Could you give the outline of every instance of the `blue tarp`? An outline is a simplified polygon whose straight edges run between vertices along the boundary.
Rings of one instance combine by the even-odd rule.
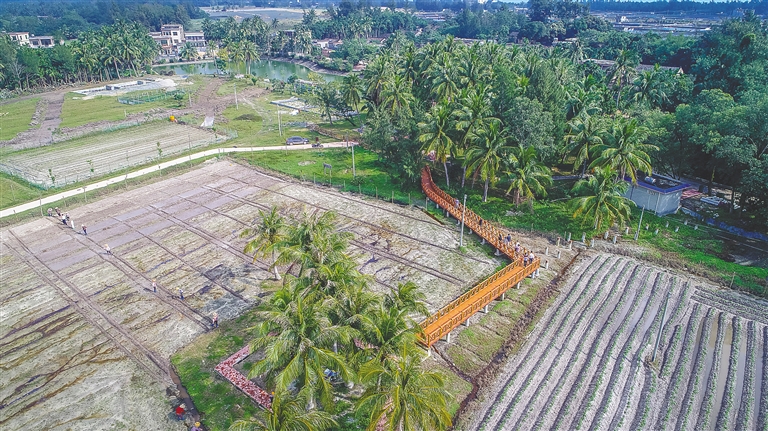
[[[746,231],[746,230],[729,225],[723,222],[719,222],[712,218],[706,218],[702,215],[686,208],[682,208],[682,211],[686,214],[691,216],[699,220],[703,220],[708,225],[713,226],[718,228],[743,237],[765,241],[768,241],[768,235],[756,232]]]

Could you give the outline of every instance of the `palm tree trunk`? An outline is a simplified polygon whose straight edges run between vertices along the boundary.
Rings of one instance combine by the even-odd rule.
[[[516,208],[519,205],[520,201],[520,190],[517,188],[515,188],[513,195],[513,200],[515,204]]]
[[[279,281],[280,279],[281,281],[281,276],[280,276],[276,265],[276,261],[274,249],[272,252],[273,268],[275,276],[275,280]]]
[[[118,79],[121,79],[118,67],[117,66],[116,60],[114,61],[113,62],[117,75]]]
[[[581,175],[582,179],[584,177],[586,168],[586,164],[587,160],[585,159],[583,163]]]
[[[449,187],[449,177],[447,165],[447,161],[445,158],[443,162],[444,166],[446,181],[446,187]]]
[[[485,181],[483,198],[483,202],[487,202],[487,195],[489,184],[490,176],[488,176]]]
[[[463,171],[462,175],[461,188],[463,189],[465,185],[466,171],[466,166],[463,166]]]

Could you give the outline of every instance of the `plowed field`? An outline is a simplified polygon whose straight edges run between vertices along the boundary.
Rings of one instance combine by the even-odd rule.
[[[768,303],[735,293],[716,290],[693,279],[623,257],[600,254],[584,260],[565,284],[559,297],[536,326],[528,341],[513,359],[508,362],[495,383],[488,391],[479,413],[469,420],[473,430],[610,430],[625,429],[704,430],[708,429],[765,430],[768,405]],[[656,361],[652,362],[654,347],[660,328],[661,336]]]

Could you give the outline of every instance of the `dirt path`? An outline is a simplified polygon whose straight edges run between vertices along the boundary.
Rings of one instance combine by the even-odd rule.
[[[53,131],[56,130],[61,122],[61,113],[65,95],[68,91],[59,91],[55,92],[42,94],[37,106],[37,110],[33,118],[33,123],[35,118],[43,118],[39,127],[33,127],[20,133],[8,143],[18,149],[34,147],[52,143],[53,137]]]

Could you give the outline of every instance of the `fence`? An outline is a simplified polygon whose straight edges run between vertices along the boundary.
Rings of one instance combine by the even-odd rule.
[[[184,97],[187,93],[183,90],[178,89],[170,91],[159,90],[144,92],[131,92],[118,97],[118,102],[121,103],[130,105],[147,103],[162,100],[166,100],[170,98],[174,98],[178,95]]]

